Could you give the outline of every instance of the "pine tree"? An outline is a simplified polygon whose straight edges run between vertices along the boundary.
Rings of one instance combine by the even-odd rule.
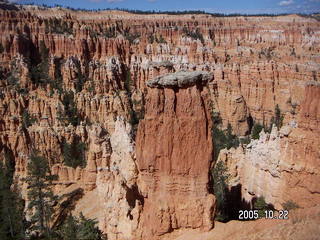
[[[259,139],[260,135],[260,133],[263,129],[263,126],[261,124],[257,123],[255,123],[252,129],[252,131],[251,135],[252,139]]]
[[[281,111],[278,104],[277,104],[275,108],[275,123],[278,129],[278,130],[282,127],[283,123],[283,114],[282,116]]]
[[[23,225],[23,202],[17,193],[14,192],[11,188],[13,181],[13,166],[10,165],[9,155],[6,151],[4,161],[0,161],[0,239],[5,240],[10,240],[23,239],[24,234]]]
[[[227,168],[224,164],[223,162],[218,162],[214,168],[212,172],[213,182],[213,186],[214,194],[216,198],[217,202],[217,212],[218,212],[217,216],[217,220],[224,221],[227,219],[225,206],[226,204],[226,192],[229,176],[227,173]]]
[[[77,236],[79,240],[100,240],[101,238],[101,231],[95,226],[97,223],[97,221],[90,219],[85,218],[81,212],[80,217],[79,230]]]
[[[68,216],[64,223],[61,227],[61,230],[59,231],[61,239],[66,240],[101,240],[102,238],[102,234],[100,230],[96,227],[97,221],[90,219],[85,218],[82,213],[80,213],[80,217],[78,218],[72,216]]]
[[[53,193],[51,189],[52,187],[52,181],[56,179],[56,175],[51,175],[49,167],[48,162],[45,158],[40,156],[35,152],[30,155],[30,160],[27,167],[28,174],[24,181],[28,184],[28,201],[29,199],[28,209],[32,213],[31,220],[31,224],[30,231],[37,235],[44,236],[50,239],[52,235],[52,231],[50,227],[50,219],[53,213],[53,206],[57,198]]]
[[[63,240],[76,240],[77,238],[78,224],[77,219],[76,219],[72,216],[68,216],[61,228],[60,234]]]

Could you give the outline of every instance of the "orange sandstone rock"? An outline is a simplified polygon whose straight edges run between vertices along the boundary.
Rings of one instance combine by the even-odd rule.
[[[201,80],[208,81],[212,75],[205,73],[193,72],[195,73],[179,73],[159,77],[148,83],[149,86],[159,87],[148,89],[145,118],[140,122],[137,137],[137,163],[139,171],[139,178],[138,185],[144,197],[144,205],[140,225],[142,239],[156,237],[180,228],[200,228],[207,231],[213,227],[212,217],[214,213],[215,201],[214,196],[208,193],[208,170],[212,161],[211,124],[208,102],[208,91]],[[170,82],[169,89],[166,82],[170,77],[179,81]],[[188,86],[177,83],[187,79]]]

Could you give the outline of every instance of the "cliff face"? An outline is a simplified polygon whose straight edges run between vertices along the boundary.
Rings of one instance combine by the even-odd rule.
[[[211,112],[219,113],[224,129],[230,123],[235,134],[242,136],[250,132],[253,121],[268,125],[278,104],[284,117],[284,125],[290,125],[290,131],[263,136],[250,146],[221,154],[220,159],[226,162],[243,188],[243,196],[248,200],[252,194],[265,196],[267,200],[276,205],[290,199],[295,200],[302,206],[316,203],[319,199],[319,148],[319,89],[320,69],[319,65],[320,25],[315,19],[296,16],[270,17],[240,17],[220,18],[204,15],[154,15],[140,15],[114,11],[90,12],[26,7],[19,10],[0,10],[0,115],[0,153],[9,152],[15,164],[15,177],[17,182],[26,175],[26,167],[31,151],[36,148],[49,160],[52,172],[60,176],[54,187],[57,194],[69,193],[75,214],[82,211],[86,216],[98,219],[100,228],[112,239],[129,239],[158,236],[180,228],[195,228],[210,229],[213,223],[210,216],[214,211],[214,197],[208,193],[207,186],[212,153],[211,130]],[[85,144],[86,167],[73,168],[64,164],[65,143],[80,142]],[[72,207],[58,211],[56,218],[58,223]],[[267,188],[266,182],[273,182]]]

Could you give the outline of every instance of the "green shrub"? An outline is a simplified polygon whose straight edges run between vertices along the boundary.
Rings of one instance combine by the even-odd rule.
[[[259,197],[255,200],[254,205],[254,209],[257,210],[258,210],[259,217],[264,217],[265,215],[265,211],[269,209],[268,205],[265,201],[265,199],[262,195],[261,197]]]
[[[300,206],[291,200],[289,200],[282,204],[283,208],[284,209],[289,211],[290,210],[296,209],[301,207]]]
[[[93,80],[89,80],[89,84],[88,89],[89,92],[95,94],[95,84]]]
[[[275,123],[278,129],[280,129],[281,128],[283,124],[283,120],[284,116],[281,113],[281,111],[278,104],[277,104],[275,108]]]

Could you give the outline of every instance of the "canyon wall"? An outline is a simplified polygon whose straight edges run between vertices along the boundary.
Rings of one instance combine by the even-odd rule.
[[[220,156],[234,176],[234,184],[241,184],[245,200],[263,194],[267,201],[278,206],[284,201],[293,200],[305,207],[319,202],[319,134],[320,24],[316,19],[294,15],[271,17],[216,17],[208,15],[140,15],[117,11],[87,12],[56,8],[50,9],[26,6],[16,10],[0,10],[0,63],[0,147],[1,157],[7,152],[14,163],[16,181],[26,176],[26,167],[31,152],[36,148],[49,162],[53,173],[60,177],[55,184],[55,192],[66,197],[71,206],[59,210],[56,215],[56,225],[71,211],[74,215],[83,212],[87,217],[99,219],[99,228],[108,235],[108,239],[123,239],[156,238],[168,232],[183,228],[198,228],[207,230],[213,227],[214,197],[208,193],[209,174],[212,158],[211,113],[219,114],[224,129],[230,124],[235,134],[241,136],[249,134],[254,121],[268,125],[275,113],[276,104],[280,107],[285,128],[266,135],[262,133],[260,139],[235,150],[223,151]],[[65,143],[84,142],[86,166],[73,168],[64,163]],[[24,198],[27,189],[21,187]],[[47,67],[40,64],[47,61]]]

